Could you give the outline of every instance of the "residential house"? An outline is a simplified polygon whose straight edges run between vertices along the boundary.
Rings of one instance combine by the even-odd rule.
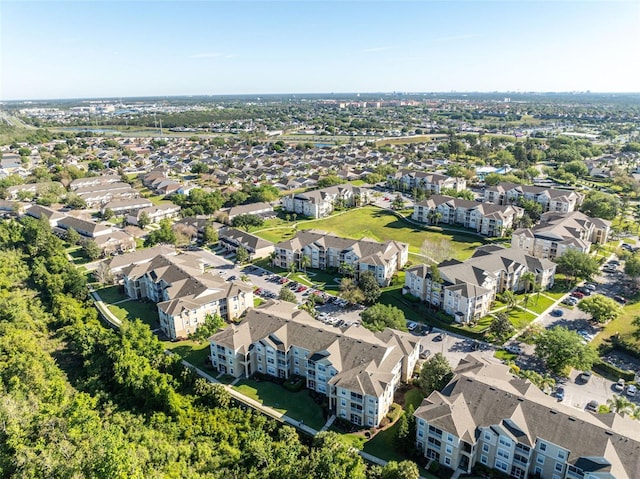
[[[335,208],[340,206],[346,208],[360,206],[369,203],[372,197],[372,193],[370,189],[358,187],[348,184],[341,184],[322,189],[289,195],[282,197],[282,207],[284,211],[290,212],[313,218],[321,218],[329,215]]]
[[[465,261],[451,260],[444,261],[435,268],[424,265],[417,265],[405,270],[405,284],[403,292],[413,295],[452,316],[461,324],[476,320],[488,314],[492,302],[498,293],[508,290],[519,292],[524,290],[525,286],[523,275],[528,272],[534,273],[536,286],[545,290],[553,285],[556,265],[550,261],[534,257],[517,248],[505,248],[500,246],[490,245],[478,249],[471,258]]]
[[[182,207],[171,203],[166,204],[159,204],[161,205],[147,207],[136,211],[131,214],[127,215],[126,220],[128,224],[134,225],[138,226],[141,216],[145,215],[151,223],[158,223],[163,220],[177,217]]]
[[[635,421],[612,412],[604,414],[592,413],[566,405],[545,394],[528,380],[513,375],[509,366],[469,354],[456,368],[454,377],[446,387],[429,395],[415,412],[416,424],[416,445],[427,460],[434,461],[463,474],[470,474],[476,464],[500,471],[506,476],[518,479],[537,477],[544,479],[636,479],[640,470],[640,432]]]
[[[15,200],[22,198],[31,198],[51,192],[56,192],[60,193],[66,191],[62,183],[55,181],[47,181],[49,182],[32,183],[10,186],[6,188],[6,199]]]
[[[542,215],[539,224],[532,228],[525,228],[514,231],[512,235],[512,246],[522,249],[532,256],[553,260],[572,249],[585,253],[589,252],[592,244],[605,244],[608,240],[611,225],[610,221],[597,218],[591,218],[580,212],[576,211],[568,213],[561,213],[549,212]]]
[[[131,187],[128,183],[111,183],[95,185],[84,187],[80,187],[75,190],[76,195],[84,200],[87,206],[91,208],[97,206],[101,207],[109,202],[120,199],[124,199],[139,198],[139,192]]]
[[[110,210],[117,216],[132,214],[145,208],[153,207],[153,203],[149,200],[145,198],[132,198],[130,199],[124,199],[111,201],[105,204],[101,211],[103,215],[106,210]]]
[[[217,217],[224,217],[226,221],[230,221],[237,216],[249,214],[259,216],[265,219],[275,217],[274,209],[272,204],[265,202],[260,202],[256,203],[252,203],[243,205],[239,205],[219,210],[215,215]]]
[[[279,243],[275,246],[276,256],[274,260],[275,265],[288,270],[293,263],[300,269],[303,265],[303,257],[307,258],[308,267],[324,270],[333,269],[344,271],[348,268],[352,269],[357,277],[365,271],[372,271],[381,287],[389,285],[393,275],[405,265],[408,259],[408,244],[395,241],[388,241],[381,243],[368,239],[354,240],[331,235],[323,231],[313,230],[299,232],[294,238]]]
[[[69,185],[70,190],[73,191],[77,190],[81,188],[89,188],[93,187],[100,186],[122,182],[121,176],[117,175],[101,175],[97,176],[93,176],[81,178],[76,179],[71,181]]]
[[[584,198],[583,194],[570,190],[563,190],[504,182],[494,186],[487,186],[484,190],[483,201],[502,205],[517,204],[520,198],[534,201],[540,204],[544,213],[549,211],[563,213],[575,211],[581,204]]]
[[[130,298],[151,300],[157,304],[160,326],[164,334],[171,339],[186,338],[205,322],[207,314],[219,314],[224,320],[231,321],[237,319],[249,308],[253,306],[253,296],[252,287],[241,281],[226,281],[219,276],[204,272],[202,263],[191,255],[159,255],[148,261],[127,266],[122,270],[125,292]]]
[[[251,310],[240,324],[230,326],[210,337],[210,345],[212,365],[218,372],[237,377],[251,377],[255,372],[283,379],[298,375],[305,379],[307,388],[327,397],[330,410],[339,417],[358,425],[370,427],[379,426],[392,404],[394,392],[399,384],[410,380],[419,355],[419,340],[411,334],[389,329],[375,333],[357,326],[341,329],[319,323],[306,312],[287,302],[271,301],[260,308]]]
[[[274,250],[274,243],[263,239],[244,231],[235,228],[227,227],[223,227],[218,232],[219,242],[220,246],[224,247],[228,252],[236,252],[238,248],[243,247],[248,253],[250,259],[264,258],[269,256]]]
[[[475,231],[480,234],[487,236],[504,236],[508,230],[513,229],[519,219],[523,216],[524,212],[522,208],[511,205],[500,205],[489,203],[480,203],[463,199],[439,195],[432,195],[429,199],[414,204],[413,220],[428,224],[443,224],[458,225]]]
[[[395,173],[387,176],[387,184],[394,189],[399,189],[405,191],[410,191],[415,188],[420,189],[433,194],[441,194],[444,189],[451,189],[457,191],[461,191],[466,189],[466,180],[463,178],[457,178],[439,174],[405,169],[401,169]]]

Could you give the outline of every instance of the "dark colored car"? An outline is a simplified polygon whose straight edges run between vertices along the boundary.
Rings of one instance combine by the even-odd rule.
[[[559,317],[563,316],[563,311],[560,309],[553,309],[550,314],[555,317]]]
[[[617,295],[613,297],[614,300],[623,305],[627,303],[627,299],[621,296]]]
[[[558,401],[563,401],[565,398],[565,389],[562,387],[558,387],[555,394]]]

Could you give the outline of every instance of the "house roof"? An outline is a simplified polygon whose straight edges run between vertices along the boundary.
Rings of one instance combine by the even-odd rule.
[[[472,444],[476,442],[481,428],[491,428],[512,438],[518,442],[531,446],[539,439],[552,443],[570,451],[568,462],[586,470],[597,470],[610,473],[618,479],[635,479],[640,468],[640,431],[634,421],[616,414],[594,414],[567,406],[546,395],[527,380],[511,375],[509,367],[474,355],[468,355],[460,364],[452,381],[440,392],[432,393],[415,412],[415,416],[459,437]]]

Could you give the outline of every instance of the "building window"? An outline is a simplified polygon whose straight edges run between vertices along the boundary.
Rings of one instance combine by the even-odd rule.
[[[555,471],[558,472],[562,472],[563,468],[563,464],[558,462],[555,465]]]
[[[557,455],[558,459],[564,460],[566,459],[566,455],[565,451],[561,450],[559,450]]]
[[[487,441],[491,441],[492,438],[490,433],[486,432],[484,434],[484,439]]]
[[[536,459],[536,462],[541,465],[544,465],[545,459],[545,457],[540,455],[538,455]]]
[[[451,463],[451,459],[449,457],[445,457],[445,463],[448,467]]]
[[[451,445],[446,445],[446,453],[450,455],[453,453],[453,449]]]
[[[539,446],[539,450],[543,452],[545,452],[547,448],[547,447],[546,443],[541,442]]]
[[[485,465],[487,465],[488,464],[488,460],[487,456],[483,455],[481,455],[480,460],[481,463]]]
[[[483,447],[482,448],[483,452],[484,452],[488,453],[490,449],[489,444],[483,443]]]
[[[502,461],[496,459],[495,468],[501,470],[505,472],[508,470],[508,464]]]
[[[451,434],[448,434],[447,441],[450,443],[452,443],[454,438]]]

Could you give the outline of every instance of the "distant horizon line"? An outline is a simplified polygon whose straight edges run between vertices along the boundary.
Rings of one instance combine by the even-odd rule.
[[[268,97],[294,97],[299,96],[303,98],[307,96],[330,96],[352,97],[380,95],[399,97],[435,95],[576,95],[605,95],[618,96],[639,95],[640,91],[629,91],[625,92],[580,90],[550,91],[535,90],[519,91],[507,90],[503,91],[497,90],[452,90],[448,91],[380,91],[358,92],[304,92],[270,93],[241,93],[207,94],[136,95],[122,96],[124,95],[104,96],[70,97],[42,98],[0,99],[0,104],[10,103],[39,102],[73,101],[108,100],[141,99],[199,98],[218,98],[241,97],[255,98]]]

